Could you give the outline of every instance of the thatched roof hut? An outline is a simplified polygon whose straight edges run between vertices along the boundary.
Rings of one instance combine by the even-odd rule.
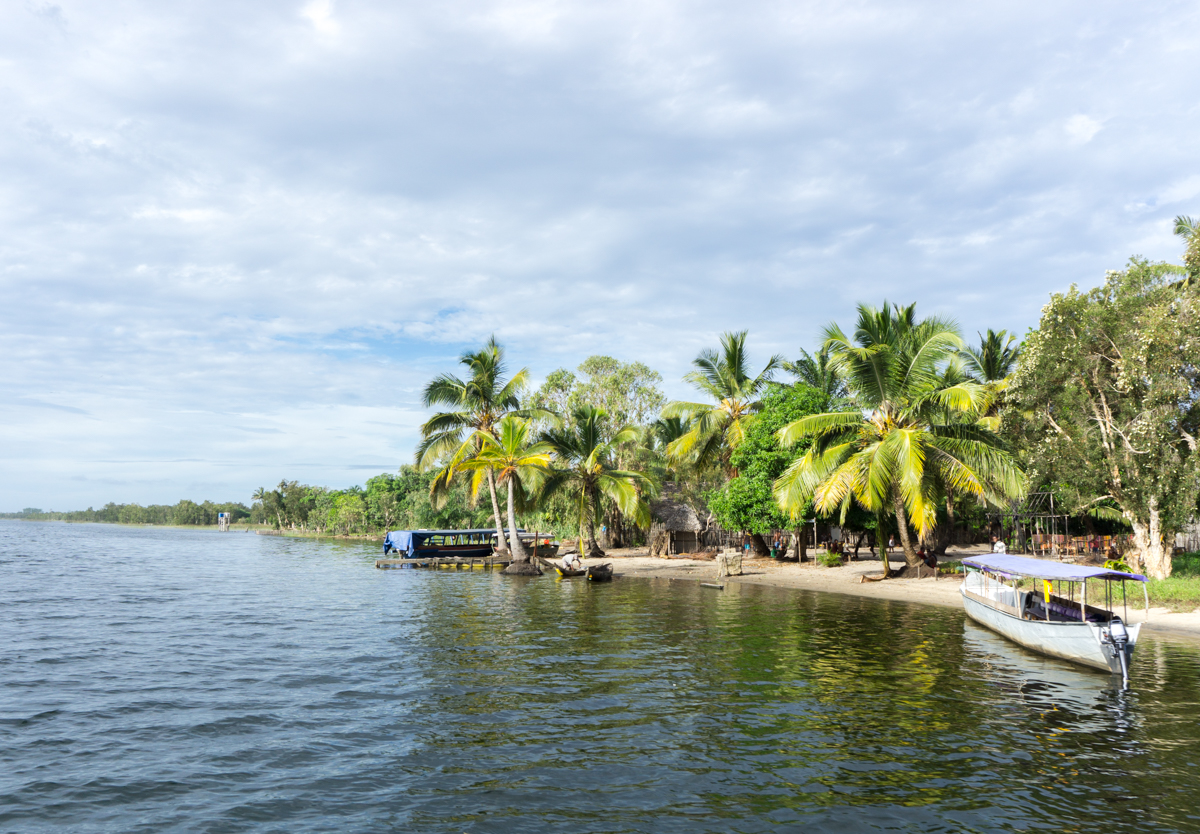
[[[699,534],[703,527],[695,511],[688,504],[665,497],[651,502],[652,523],[649,538],[651,556],[666,556],[671,554],[696,552],[699,548]]]

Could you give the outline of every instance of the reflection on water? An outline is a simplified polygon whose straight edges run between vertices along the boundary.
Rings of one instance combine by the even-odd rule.
[[[0,523],[0,641],[0,830],[510,832],[563,828],[574,832],[943,831],[1192,831],[1200,829],[1194,776],[1200,742],[1195,720],[1200,651],[1143,635],[1128,693],[1109,677],[1027,652],[968,622],[960,611],[735,585],[720,593],[683,582],[626,580],[603,585],[556,579],[514,580],[483,572],[374,571],[374,548],[217,533]]]

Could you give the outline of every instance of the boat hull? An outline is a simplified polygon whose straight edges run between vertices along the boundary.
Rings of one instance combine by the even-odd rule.
[[[1120,659],[1100,640],[1104,626],[1092,623],[1026,620],[988,605],[964,591],[962,595],[965,612],[974,621],[1033,651],[1113,674],[1122,674]],[[1125,658],[1130,662],[1141,624],[1125,624],[1129,637]]]

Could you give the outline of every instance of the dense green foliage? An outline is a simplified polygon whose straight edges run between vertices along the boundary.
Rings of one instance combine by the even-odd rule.
[[[914,305],[902,307],[885,303],[880,309],[860,304],[855,328],[849,336],[835,323],[825,329],[825,345],[835,370],[844,376],[858,410],[802,416],[779,431],[778,438],[786,447],[807,440],[812,444],[774,483],[776,499],[792,518],[800,518],[810,500],[820,514],[842,513],[854,505],[877,515],[881,528],[887,515],[894,517],[908,565],[915,566],[920,560],[909,526],[924,541],[932,541],[941,506],[949,506],[951,494],[968,494],[979,500],[997,502],[1020,495],[1024,485],[1022,475],[998,437],[978,419],[992,399],[984,385],[953,373],[964,345],[953,322],[937,317],[917,319]]]
[[[772,483],[805,451],[807,444],[789,449],[782,448],[775,434],[786,425],[805,416],[822,412],[829,406],[829,394],[804,383],[798,383],[793,386],[773,385],[761,399],[761,408],[746,430],[743,440],[732,452],[730,460],[739,475],[708,495],[709,508],[723,528],[767,535],[772,531],[796,526],[797,522],[789,518],[780,508],[773,495]],[[799,515],[800,519],[811,518],[811,503]]]
[[[1088,292],[1071,291],[1054,295],[1043,311],[1039,328],[1028,336],[1022,358],[1006,394],[1011,407],[1004,414],[1005,425],[1035,483],[1052,483],[1076,512],[1088,510],[1120,517],[1132,527],[1138,553],[1147,572],[1162,579],[1171,571],[1170,548],[1162,546],[1194,514],[1200,490],[1200,456],[1196,452],[1200,421],[1200,287],[1179,285],[1179,268],[1133,258],[1125,271],[1109,273],[1103,285]]]

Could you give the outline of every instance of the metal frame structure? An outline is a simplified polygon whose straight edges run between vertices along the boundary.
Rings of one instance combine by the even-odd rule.
[[[1056,557],[1061,555],[1058,546],[1058,537],[1062,535],[1063,541],[1070,542],[1069,516],[1056,507],[1053,492],[1036,492],[1028,494],[1023,504],[1013,504],[1005,511],[988,512],[989,523],[1000,523],[1002,531],[1006,528],[1012,531],[1015,542],[1010,552],[1031,553],[1047,553]],[[1040,551],[1033,546],[1037,534],[1048,534],[1050,547]]]

